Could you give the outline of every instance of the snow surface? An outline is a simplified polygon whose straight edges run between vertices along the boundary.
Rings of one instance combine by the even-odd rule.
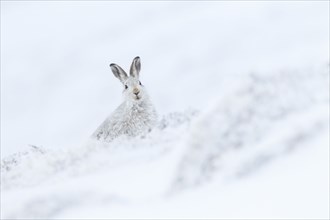
[[[1,2],[1,219],[140,218],[222,218],[263,219],[268,218],[329,219],[329,2],[118,2]],[[112,74],[108,65],[113,62],[127,68],[133,58],[138,55],[142,58],[141,82],[146,86],[161,118],[157,125],[151,132],[134,138],[120,137],[108,144],[89,139],[93,131],[121,102],[121,85]]]

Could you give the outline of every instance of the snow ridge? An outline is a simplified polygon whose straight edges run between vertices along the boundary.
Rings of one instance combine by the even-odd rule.
[[[218,101],[216,105],[198,118],[191,127],[186,143],[186,150],[180,163],[174,185],[180,188],[198,184],[214,176],[215,170],[219,176],[233,175],[242,175],[252,171],[285,152],[289,152],[299,147],[299,145],[307,140],[316,136],[321,133],[328,130],[329,114],[329,95],[328,91],[329,73],[328,67],[316,72],[304,71],[300,72],[294,71],[287,71],[277,74],[250,74],[248,84],[232,93],[233,94]]]
[[[9,218],[29,217],[34,218],[46,218],[67,217],[66,213],[75,213],[83,207],[98,204],[105,209],[110,205],[117,207],[132,207],[139,203],[148,204],[153,200],[162,201],[170,195],[172,200],[184,190],[189,190],[193,187],[215,183],[237,182],[241,178],[250,176],[267,167],[266,165],[278,158],[283,158],[308,146],[310,148],[315,143],[322,143],[320,147],[328,147],[328,143],[323,143],[323,138],[329,134],[329,96],[328,91],[329,71],[328,66],[318,71],[288,71],[280,73],[260,74],[252,74],[248,76],[246,84],[228,95],[223,96],[201,112],[190,110],[183,112],[173,112],[164,116],[153,130],[135,137],[120,136],[109,143],[90,139],[85,145],[64,150],[56,150],[31,145],[27,151],[17,153],[1,160],[1,191],[7,199],[3,209],[2,217]],[[19,202],[15,198],[23,192],[27,194]],[[89,211],[95,214],[94,209],[85,209]]]

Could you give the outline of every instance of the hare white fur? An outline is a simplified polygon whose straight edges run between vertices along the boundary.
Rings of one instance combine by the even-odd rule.
[[[122,68],[116,64],[109,64],[114,75],[121,81],[124,86],[123,97],[124,95],[124,102],[101,124],[93,134],[92,137],[98,140],[108,142],[121,135],[134,136],[141,134],[151,129],[156,123],[157,119],[157,115],[154,107],[150,100],[146,90],[139,80],[139,75],[141,67],[140,58],[135,56],[130,68],[130,73],[129,77]]]

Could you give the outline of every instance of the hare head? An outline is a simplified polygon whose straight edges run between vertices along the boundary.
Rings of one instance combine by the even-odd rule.
[[[139,57],[135,57],[131,65],[130,70],[130,75],[128,76],[126,72],[118,65],[114,63],[110,64],[111,69],[116,78],[117,78],[121,81],[124,86],[124,90],[123,93],[127,101],[140,102],[138,101],[144,100],[145,97],[146,99],[147,94],[144,87],[140,81],[139,79],[139,75],[141,67],[140,59]]]

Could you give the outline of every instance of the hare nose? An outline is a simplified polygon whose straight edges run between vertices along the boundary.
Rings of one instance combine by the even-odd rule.
[[[136,88],[134,88],[133,91],[134,94],[137,95],[138,95],[140,91]]]

